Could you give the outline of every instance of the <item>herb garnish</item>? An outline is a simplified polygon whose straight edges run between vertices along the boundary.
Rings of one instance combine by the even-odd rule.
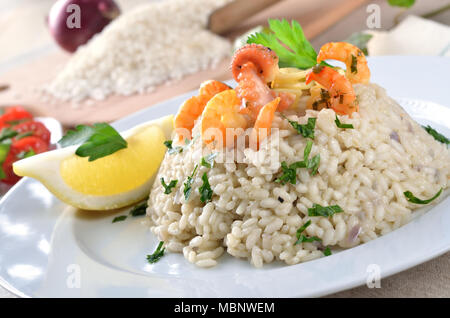
[[[335,121],[336,125],[338,128],[347,129],[354,129],[354,126],[351,124],[345,124],[341,123],[337,115],[336,114],[336,118]]]
[[[183,147],[179,146],[173,147],[172,145],[173,141],[172,140],[168,140],[164,142],[164,145],[168,148],[167,152],[170,154],[174,154],[183,152]]]
[[[357,71],[357,58],[356,56],[352,54],[351,57],[352,58],[351,65],[351,73],[355,73],[356,75]]]
[[[146,214],[146,210],[148,207],[147,201],[142,203],[135,206],[130,210],[129,214],[134,217],[144,215]]]
[[[19,134],[14,138],[17,140],[19,140],[29,136],[32,136],[33,134],[33,132],[29,131],[25,132],[22,132],[24,133]]]
[[[205,203],[211,200],[213,192],[211,188],[208,179],[206,171],[202,176],[203,183],[201,187],[199,188],[200,198],[201,202]]]
[[[24,152],[26,151],[20,152],[21,153],[17,154],[17,158],[20,159],[24,159],[35,155],[36,154],[34,150],[33,149],[29,149],[31,150]]]
[[[426,200],[422,200],[416,197],[409,191],[405,191],[404,194],[407,199],[407,201],[412,203],[419,204],[427,204],[429,203],[438,197],[439,197],[443,190],[443,188],[442,188],[431,198]]]
[[[308,120],[307,124],[302,125],[295,121],[292,121],[285,117],[294,129],[300,134],[304,137],[307,138],[314,140],[314,132],[316,120],[316,118],[310,117]]]
[[[83,144],[77,148],[75,154],[81,157],[89,157],[89,162],[107,156],[116,152],[117,151],[127,147],[127,143],[113,127],[106,123],[97,123],[92,126],[79,125],[73,130],[69,130],[67,133],[58,143],[63,147],[80,144]]]
[[[6,175],[3,169],[2,165],[8,155],[10,148],[10,144],[8,143],[0,143],[0,180],[6,178]]]
[[[422,126],[434,139],[438,141],[447,145],[450,143],[450,140],[443,135],[439,133],[434,129],[431,126],[427,125],[428,126]]]
[[[282,21],[274,19],[269,19],[268,21],[270,30],[274,33],[264,32],[258,32],[249,36],[247,43],[252,43],[261,44],[273,50],[279,56],[279,67],[294,67],[302,69],[307,69],[313,67],[316,63],[317,55],[311,43],[307,40],[299,23],[294,20],[290,23],[284,19]]]
[[[173,189],[176,185],[178,181],[179,180],[171,180],[169,184],[167,185],[165,182],[163,177],[160,178],[161,183],[164,188],[165,189],[164,194],[170,194],[172,191],[172,187]]]
[[[318,167],[320,163],[320,154],[318,154],[311,159],[309,159],[309,155],[311,151],[313,144],[311,140],[308,140],[304,150],[304,160],[296,162],[288,166],[284,160],[281,164],[282,171],[283,173],[280,177],[275,180],[275,182],[280,183],[284,185],[288,182],[295,185],[296,183],[296,169],[303,168],[312,169],[310,173],[311,175],[315,175],[317,173]]]
[[[217,153],[212,153],[206,156],[202,157],[201,161],[201,165],[208,168],[212,168],[214,165],[214,160],[218,153],[216,152]]]
[[[311,224],[311,220],[308,220],[305,224],[298,229],[296,233],[297,241],[293,244],[296,245],[301,243],[308,242],[321,241],[321,239],[315,236],[311,237],[308,237],[301,233],[305,231],[305,229]]]
[[[326,256],[328,256],[332,255],[332,254],[331,250],[329,246],[328,246],[323,250],[323,254]]]
[[[127,215],[123,215],[115,217],[112,221],[112,223],[120,222],[121,221],[125,221],[123,220],[127,219]]]
[[[186,181],[184,184],[184,188],[183,192],[185,197],[186,202],[187,201],[192,191],[192,184],[194,180],[194,176],[196,173],[198,166],[199,165],[195,165],[195,167],[191,175],[192,176],[188,176]]]
[[[330,217],[336,213],[339,213],[344,212],[342,208],[338,205],[328,206],[324,207],[318,204],[314,203],[312,208],[308,208],[308,216],[319,216]]]
[[[150,255],[147,255],[147,261],[152,264],[157,262],[162,258],[160,257],[164,256],[165,248],[162,248],[162,247],[164,243],[163,241],[160,241],[154,253]]]

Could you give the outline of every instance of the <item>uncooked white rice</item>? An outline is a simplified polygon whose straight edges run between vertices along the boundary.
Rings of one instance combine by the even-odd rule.
[[[166,154],[151,193],[147,213],[151,220],[151,229],[171,252],[182,252],[188,261],[202,267],[216,266],[218,259],[225,251],[235,257],[248,259],[257,268],[278,259],[288,264],[294,264],[322,257],[324,246],[349,248],[376,238],[401,226],[410,220],[417,205],[407,202],[402,192],[410,191],[420,198],[431,198],[439,189],[447,187],[450,174],[450,154],[446,146],[436,141],[394,101],[386,95],[385,90],[374,84],[354,86],[360,105],[360,113],[353,113],[353,118],[341,117],[342,122],[353,124],[355,129],[339,129],[335,123],[335,112],[329,108],[319,111],[307,110],[305,117],[287,113],[289,118],[305,125],[308,117],[317,117],[314,143],[311,156],[320,154],[321,160],[317,175],[311,177],[306,169],[297,169],[297,183],[282,185],[273,181],[280,175],[280,163],[271,168],[267,163],[256,160],[258,152],[248,149],[244,153],[244,163],[217,163],[210,169],[200,165],[192,186],[193,190],[187,203],[183,195],[183,183],[192,172],[202,157],[202,143],[199,138],[192,146],[179,154]],[[278,116],[274,120],[273,126],[279,128],[279,162],[291,163],[302,160],[306,139],[293,130],[286,120]],[[307,216],[307,209],[312,207],[313,203],[325,206],[338,204],[345,212],[334,214],[331,218]],[[202,184],[201,176],[205,171],[214,192],[211,203],[201,203],[198,189]],[[322,242],[294,244],[297,240],[295,231],[309,220],[313,223],[304,231],[309,236],[317,236]],[[159,180],[162,176],[167,180],[178,179],[178,186],[167,196]],[[258,153],[269,151],[263,145]],[[194,135],[199,133],[197,125],[194,129]],[[273,134],[268,141],[278,137]]]
[[[85,45],[79,48],[64,68],[51,83],[45,87],[45,92],[61,100],[78,102],[87,98],[101,100],[112,94],[127,95],[151,91],[158,85],[169,81],[178,80],[185,76],[214,66],[231,52],[231,44],[225,39],[206,30],[208,16],[215,9],[225,4],[231,0],[167,0],[165,1],[141,5],[117,18]]]

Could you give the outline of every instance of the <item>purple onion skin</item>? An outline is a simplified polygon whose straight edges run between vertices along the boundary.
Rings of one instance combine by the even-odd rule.
[[[69,52],[75,52],[79,46],[86,43],[97,33],[101,32],[105,26],[109,24],[112,20],[120,14],[120,9],[113,0],[57,0],[51,9],[47,21],[50,32],[60,47]],[[68,18],[75,12],[72,10],[67,10],[67,7],[72,4],[78,5],[80,9],[80,28],[69,28],[67,24]],[[73,21],[70,17],[69,21]]]

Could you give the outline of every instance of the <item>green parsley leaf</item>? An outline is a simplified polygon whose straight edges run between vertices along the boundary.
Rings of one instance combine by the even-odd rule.
[[[202,176],[203,183],[201,187],[199,188],[200,198],[201,202],[205,203],[209,201],[211,201],[213,193],[208,180],[207,173],[205,172]]]
[[[308,208],[308,216],[319,216],[330,217],[336,213],[339,213],[344,212],[342,208],[340,206],[336,205],[324,207],[318,204],[313,204],[313,208]]]
[[[152,264],[157,262],[162,258],[160,257],[164,256],[165,248],[162,248],[162,247],[164,243],[163,241],[160,241],[154,253],[150,255],[147,255],[147,261]]]
[[[123,215],[115,217],[112,221],[112,223],[121,222],[119,221],[123,221],[128,218],[127,217],[126,215]]]
[[[413,6],[415,2],[415,0],[388,0],[389,5],[394,6],[400,7],[409,8]]]
[[[82,143],[82,145],[77,148],[75,154],[81,157],[89,157],[89,161],[93,161],[100,158],[107,156],[116,152],[117,151],[127,147],[127,143],[115,129],[106,123],[97,123],[92,126],[79,125],[73,130],[67,132],[67,133],[58,143],[63,147],[65,147]]]
[[[368,51],[367,44],[373,36],[373,35],[366,33],[361,32],[358,32],[354,33],[348,38],[344,41],[350,43],[358,47],[366,56],[369,55]]]
[[[7,139],[10,139],[18,135],[18,132],[10,128],[6,127],[0,131],[0,142],[1,142]]]
[[[321,241],[321,239],[317,237],[313,236],[314,237],[308,237],[301,233],[305,231],[305,229],[311,224],[311,220],[308,220],[305,224],[298,229],[296,233],[297,241],[293,244],[296,245],[301,243],[308,242]]]
[[[168,149],[167,153],[168,152],[170,154],[175,154],[183,152],[183,147],[179,146],[173,147],[172,145],[173,141],[172,140],[168,140],[164,142],[164,144]]]
[[[308,160],[307,167],[308,169],[312,169],[311,170],[310,174],[313,176],[316,174],[320,163],[320,154],[318,154],[315,156],[310,160]]]
[[[422,126],[434,139],[438,141],[447,145],[450,143],[450,140],[443,135],[438,132],[430,126],[428,125],[426,126]]]
[[[184,188],[183,192],[185,197],[186,202],[188,200],[190,195],[192,191],[192,184],[194,180],[194,177],[196,173],[198,166],[199,165],[195,165],[195,167],[191,175],[192,176],[188,176],[186,181],[184,184]]]
[[[336,118],[335,121],[336,125],[338,128],[347,129],[354,129],[354,126],[351,124],[345,124],[341,123],[337,115],[336,114]]]
[[[351,73],[357,74],[358,70],[357,69],[357,58],[356,56],[352,54],[351,57],[352,58],[351,65],[350,70],[351,68]],[[343,96],[342,94],[341,96]]]
[[[171,180],[168,186],[167,184],[166,184],[163,177],[160,178],[161,183],[164,188],[165,189],[164,194],[170,194],[172,192],[172,188],[174,188],[177,184],[178,180]]]
[[[10,143],[0,143],[0,180],[6,178],[6,175],[3,169],[2,165],[3,163],[6,159],[8,155],[10,148]]]
[[[327,246],[324,250],[323,253],[325,256],[329,256],[333,254],[332,253],[330,247]]]
[[[287,183],[288,182],[295,185],[296,183],[296,169],[299,168],[306,168],[306,165],[304,161],[299,161],[292,164],[288,166],[286,162],[284,160],[281,164],[282,174],[280,177],[275,180],[275,182],[280,183],[283,185]]]
[[[148,206],[147,202],[143,202],[143,203],[136,205],[130,210],[129,214],[134,217],[144,215],[146,214],[146,210],[148,207]]]
[[[316,118],[310,117],[308,120],[307,124],[302,125],[295,121],[290,120],[285,117],[294,129],[305,138],[309,138],[313,140],[314,140],[314,132],[316,120]]]
[[[206,156],[202,157],[201,161],[201,165],[208,168],[212,168],[214,164],[214,160],[218,153],[212,153]]]
[[[427,204],[431,202],[438,197],[439,197],[443,190],[443,188],[442,188],[431,198],[426,200],[422,200],[416,197],[409,191],[404,192],[404,194],[407,199],[407,201],[412,203],[419,204]]]
[[[247,43],[252,43],[261,44],[275,51],[279,58],[279,67],[294,67],[302,69],[308,69],[316,64],[317,54],[311,44],[306,38],[300,24],[294,20],[290,23],[284,19],[282,21],[274,19],[269,19],[269,28],[274,33],[262,32],[258,32],[250,35],[247,40]]]

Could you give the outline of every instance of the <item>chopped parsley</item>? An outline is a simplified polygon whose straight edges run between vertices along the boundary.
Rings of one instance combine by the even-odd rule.
[[[134,217],[144,215],[146,214],[146,210],[148,207],[148,206],[147,202],[143,202],[143,203],[136,205],[130,210],[129,214]]]
[[[299,161],[292,164],[288,166],[286,162],[284,160],[281,164],[282,174],[280,177],[275,180],[275,182],[280,183],[283,185],[287,183],[288,182],[295,185],[296,183],[296,169],[299,168],[306,168],[306,165],[304,161]]]
[[[17,158],[20,159],[24,159],[35,155],[36,154],[34,150],[33,149],[29,149],[31,150],[24,152],[26,151],[23,151],[18,154],[17,153]]]
[[[308,208],[308,216],[319,216],[330,217],[336,213],[339,213],[344,212],[342,208],[338,205],[328,206],[324,207],[318,204],[314,203],[312,208]]]
[[[123,215],[115,217],[112,221],[112,223],[120,222],[121,221],[125,221],[123,220],[127,219],[127,215]]]
[[[300,134],[304,137],[307,138],[314,140],[314,132],[316,120],[316,118],[310,117],[308,120],[307,124],[302,125],[295,121],[292,121],[285,117],[294,129]]]
[[[213,192],[210,186],[206,172],[202,175],[203,184],[202,184],[199,189],[200,197],[201,202],[205,203],[211,200]]]
[[[79,125],[73,130],[69,130],[67,133],[58,143],[63,147],[74,145],[81,144],[76,150],[76,155],[83,157],[89,157],[89,162],[107,156],[116,152],[117,151],[127,147],[127,141],[122,138],[122,137],[113,127],[106,123],[97,123],[92,126]]]
[[[168,149],[167,153],[168,152],[170,154],[174,154],[183,152],[183,147],[179,146],[173,147],[172,145],[173,141],[172,140],[168,140],[164,142],[164,144]]]
[[[320,154],[318,154],[311,159],[309,159],[309,155],[311,151],[313,144],[311,140],[308,140],[304,150],[304,160],[296,162],[288,166],[286,162],[284,161],[281,163],[282,175],[274,181],[280,183],[284,185],[288,182],[295,185],[296,183],[296,169],[300,168],[304,168],[311,169],[310,175],[314,175],[317,173],[318,167],[320,163]]]
[[[354,126],[351,124],[345,124],[341,123],[337,115],[336,114],[336,118],[335,121],[336,125],[338,128],[347,129],[354,129]]]
[[[404,194],[407,199],[407,201],[412,203],[419,204],[427,204],[431,202],[438,197],[439,197],[443,190],[443,188],[442,188],[431,198],[426,200],[422,200],[416,197],[409,191],[404,192]]]
[[[147,255],[147,261],[151,264],[158,262],[161,258],[163,255],[164,257],[165,248],[162,248],[164,243],[163,241],[160,241],[154,253],[150,255]]]
[[[300,24],[296,21],[292,19],[291,24],[286,20],[284,18],[282,21],[274,19],[269,19],[268,21],[271,32],[258,32],[253,34],[248,37],[247,43],[252,43],[261,44],[269,48],[275,52],[279,58],[279,67],[293,67],[303,69],[307,69],[312,67],[316,64],[317,54],[311,44],[306,38]]]
[[[184,184],[184,188],[183,192],[185,197],[186,202],[187,201],[192,191],[192,184],[194,180],[194,176],[196,173],[198,166],[199,165],[196,165],[191,175],[192,176],[188,176],[186,181]]]
[[[355,73],[356,75],[357,71],[357,58],[356,56],[352,54],[351,57],[352,58],[351,65],[351,73]]]
[[[212,153],[206,156],[202,157],[201,161],[201,165],[208,168],[212,168],[214,164],[214,160],[218,153],[216,152],[217,153]]]
[[[311,237],[308,237],[303,234],[302,234],[305,230],[311,223],[311,220],[308,220],[305,224],[298,229],[296,233],[297,241],[293,244],[295,245],[306,242],[310,242],[309,243],[316,241],[321,241],[321,239],[315,236]]]
[[[328,256],[332,255],[332,254],[331,250],[329,246],[328,246],[323,250],[323,254],[326,256]]]
[[[6,159],[8,155],[10,148],[10,143],[8,143],[2,142],[4,143],[0,143],[0,180],[3,179],[7,178],[6,174],[3,169],[2,165],[3,163]]]
[[[178,180],[171,180],[169,184],[167,185],[165,182],[163,177],[160,178],[161,183],[164,188],[165,189],[164,194],[170,194],[172,192],[172,188],[174,188],[177,184]]]
[[[434,139],[438,141],[447,145],[450,143],[450,140],[443,135],[439,133],[434,129],[431,126],[427,125],[428,126],[422,126]]]

